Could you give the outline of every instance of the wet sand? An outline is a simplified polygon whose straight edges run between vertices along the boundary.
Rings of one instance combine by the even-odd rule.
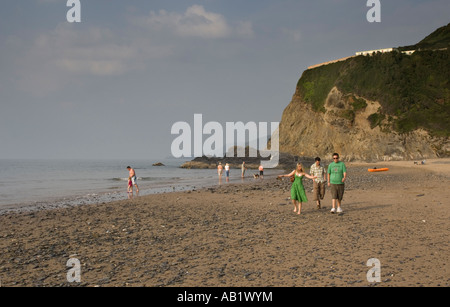
[[[450,286],[449,249],[450,226],[449,189],[450,159],[427,160],[425,165],[414,165],[412,161],[369,164],[359,163],[346,163],[349,175],[343,202],[343,214],[330,214],[331,201],[328,189],[322,205],[323,209],[317,210],[312,198],[311,180],[303,179],[309,201],[304,203],[301,216],[294,213],[290,199],[290,182],[267,177],[262,180],[247,178],[245,184],[227,184],[195,191],[143,196],[129,200],[33,212],[12,213],[0,217],[0,249],[0,281],[2,287],[17,286],[88,286],[213,287],[370,286],[439,286],[446,287]],[[72,257],[80,260],[81,283],[67,282],[67,261]],[[377,258],[381,264],[381,283],[368,282],[366,275],[370,268],[366,262],[371,258]],[[366,169],[373,166],[390,168],[389,172],[369,173]]]

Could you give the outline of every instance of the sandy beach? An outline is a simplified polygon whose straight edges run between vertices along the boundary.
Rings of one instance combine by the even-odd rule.
[[[412,162],[347,163],[348,177],[343,204],[343,214],[330,214],[331,201],[328,189],[321,210],[317,210],[312,198],[312,184],[310,180],[303,179],[309,203],[304,203],[301,216],[295,214],[290,199],[290,182],[266,176],[262,181],[248,177],[243,184],[225,184],[200,190],[144,196],[123,201],[32,212],[13,213],[0,216],[0,281],[2,287],[33,286],[77,286],[211,287],[373,286],[384,287],[450,286],[449,249],[450,225],[449,188],[450,159],[426,160],[426,165],[416,165]],[[68,283],[66,262],[73,257],[80,261],[81,283]],[[369,258],[377,258],[381,265],[381,282],[374,283],[367,280]],[[374,166],[390,168],[387,172],[369,173],[367,169]]]

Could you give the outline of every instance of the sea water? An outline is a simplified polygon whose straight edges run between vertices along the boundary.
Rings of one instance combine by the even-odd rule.
[[[225,177],[219,182],[216,169],[183,169],[179,167],[184,161],[178,159],[142,160],[71,160],[67,159],[53,160],[38,160],[0,159],[0,213],[18,209],[23,210],[30,210],[61,207],[121,200],[129,198],[127,191],[128,179],[127,165],[133,167],[138,178],[139,196],[151,194],[190,190],[226,183]],[[229,183],[243,182],[240,176],[240,170],[232,170]],[[152,166],[157,162],[161,162],[165,166]],[[248,181],[252,180],[249,171]]]

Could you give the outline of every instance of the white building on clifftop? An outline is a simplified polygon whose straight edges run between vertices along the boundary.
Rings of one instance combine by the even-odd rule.
[[[397,48],[384,48],[386,49],[382,49],[365,51],[356,52],[356,56],[361,56],[359,55],[367,56],[371,56],[377,53],[385,53],[392,52],[395,50],[399,51],[398,50]],[[414,50],[409,50],[407,51],[402,51],[403,54],[410,55],[414,53],[416,51]]]
[[[347,60],[348,59],[358,56],[373,56],[374,54],[381,53],[387,53],[395,51],[400,51],[396,48],[384,48],[386,49],[381,49],[365,51],[360,51],[355,53],[355,56],[352,56],[339,59],[326,62],[314,65],[308,67],[308,69],[312,69],[326,65],[335,63]],[[407,55],[411,55],[416,51],[414,50],[409,50],[407,51],[402,51],[400,52]]]
[[[380,52],[381,53],[386,53],[391,52],[395,49],[391,48],[384,48],[386,49],[381,49],[365,51],[356,52],[356,56],[363,55],[363,56],[376,54],[376,53]]]

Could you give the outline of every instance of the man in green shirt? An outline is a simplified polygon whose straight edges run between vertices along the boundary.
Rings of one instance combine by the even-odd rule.
[[[343,198],[345,188],[344,184],[347,176],[347,172],[345,164],[339,160],[339,154],[335,153],[333,155],[333,161],[328,167],[328,186],[331,187],[332,206],[331,213],[342,213],[341,202]],[[336,202],[337,204],[337,210],[336,207]]]

